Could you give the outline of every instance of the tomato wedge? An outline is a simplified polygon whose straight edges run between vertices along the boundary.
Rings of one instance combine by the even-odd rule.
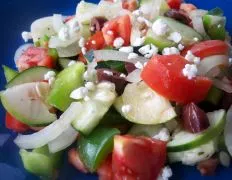
[[[204,41],[193,45],[186,48],[185,48],[181,54],[184,56],[186,55],[189,50],[196,56],[201,58],[202,59],[206,57],[215,55],[228,54],[229,50],[229,46],[223,41],[219,40],[207,40],[209,41]]]
[[[5,124],[6,128],[13,130],[13,131],[21,133],[26,131],[30,129],[30,127],[25,124],[22,123],[16,119],[7,112],[6,115]]]
[[[111,180],[113,179],[112,164],[112,155],[111,153],[108,157],[98,169],[97,171],[99,178],[99,180]]]
[[[86,42],[85,46],[87,50],[88,51],[92,49],[93,50],[103,49],[105,46],[105,41],[103,35],[104,34],[100,31],[97,31],[94,35],[90,37],[88,41]]]
[[[179,55],[171,55],[165,56],[157,55],[152,58],[144,68],[142,72],[141,76],[145,83],[158,93],[170,100],[180,103],[200,102],[206,97],[208,92],[212,85],[212,81],[205,77],[197,77],[193,79],[189,80],[183,75],[182,71],[186,64],[190,63]]]
[[[181,4],[183,1],[181,0],[167,0],[167,2],[170,8],[173,9],[179,9]]]
[[[48,50],[49,49],[37,47],[29,47],[19,58],[17,61],[17,66],[20,71],[22,71],[31,67],[38,66],[45,66],[49,68],[53,68],[55,65],[55,60],[49,55]]]
[[[115,38],[120,37],[124,40],[124,46],[129,45],[130,43],[131,25],[131,23],[129,15],[124,15],[126,16],[121,16],[111,20],[106,23],[102,29],[103,34],[105,41],[107,45],[112,46]]]

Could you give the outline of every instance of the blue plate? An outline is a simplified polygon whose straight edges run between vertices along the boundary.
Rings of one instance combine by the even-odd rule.
[[[68,0],[42,0],[38,1],[26,0],[8,0],[4,1],[1,1],[0,12],[1,21],[0,32],[1,40],[0,47],[1,53],[0,64],[5,64],[15,68],[13,60],[14,54],[18,46],[24,43],[21,37],[21,32],[29,29],[31,22],[37,18],[43,17],[57,13],[61,13],[67,15],[76,13],[75,12],[76,5],[78,1]],[[4,117],[5,113],[2,107],[0,107],[0,133],[11,133],[11,137],[3,147],[0,147],[0,180],[35,180],[39,178],[30,174],[24,170],[18,154],[18,148],[14,145],[13,140],[16,135],[4,128]],[[232,168],[227,168],[219,167],[215,176],[209,177],[202,177],[196,169],[195,167],[188,167],[177,164],[172,166],[174,174],[172,180],[217,180],[221,179],[226,180],[232,179]],[[192,0],[188,1],[196,4],[199,8],[210,9],[217,6],[223,9],[228,19],[227,29],[232,33],[232,15],[231,10],[232,4],[232,0],[212,0],[208,1],[204,0]],[[71,166],[65,161],[62,168],[59,180],[72,180],[76,179],[81,180],[96,180],[98,176],[92,175],[85,175],[80,173]],[[0,70],[0,89],[3,89],[5,82],[2,70]]]

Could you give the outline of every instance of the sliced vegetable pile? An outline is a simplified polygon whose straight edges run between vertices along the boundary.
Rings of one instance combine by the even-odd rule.
[[[64,151],[68,151],[68,158],[70,163],[83,173],[93,173],[97,172],[100,180],[121,180],[125,179],[168,180],[173,174],[168,164],[176,162],[181,162],[186,165],[196,165],[202,175],[212,175],[219,162],[224,166],[230,166],[230,155],[232,155],[232,120],[231,115],[232,93],[231,52],[230,38],[225,28],[226,20],[221,9],[216,8],[209,11],[196,8],[193,4],[187,4],[179,0],[122,0],[111,1],[101,0],[99,4],[95,4],[82,1],[77,5],[76,14],[68,17],[57,14],[39,19],[33,22],[29,32],[23,32],[22,36],[25,42],[30,42],[19,47],[14,58],[18,72],[4,65],[3,68],[7,83],[4,90],[0,93],[2,103],[7,112],[5,124],[7,128],[19,133],[14,142],[20,149],[19,153],[25,168],[30,172],[40,176],[54,177],[62,161],[62,155]],[[29,135],[26,131],[35,131]]]

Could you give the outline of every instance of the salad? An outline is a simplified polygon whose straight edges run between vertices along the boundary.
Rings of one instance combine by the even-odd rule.
[[[3,65],[6,81],[5,89],[0,94],[2,104],[6,110],[6,117],[5,124],[7,128],[19,133],[14,142],[20,149],[19,153],[24,166],[27,171],[36,175],[51,178],[55,178],[63,161],[63,154],[67,151],[69,162],[78,170],[84,173],[97,173],[100,180],[121,180],[125,179],[138,180],[168,180],[173,173],[169,165],[173,163],[180,162],[185,165],[195,165],[202,175],[213,175],[219,163],[229,168],[232,151],[232,84],[232,54],[229,35],[225,28],[226,20],[222,10],[217,7],[211,10],[199,9],[195,6],[178,0],[101,0],[98,4],[82,1],[77,6],[76,14],[70,16],[56,14],[36,20],[32,23],[29,31],[22,32],[22,38],[27,42],[18,48],[14,58],[17,71]]]

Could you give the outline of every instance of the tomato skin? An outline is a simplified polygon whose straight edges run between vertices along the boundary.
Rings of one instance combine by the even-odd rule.
[[[179,9],[182,2],[182,0],[167,0],[167,2],[170,8],[173,9]]]
[[[113,180],[112,164],[112,154],[110,154],[106,160],[104,162],[98,169],[97,171],[99,178],[99,180]]]
[[[105,41],[103,35],[104,34],[100,31],[97,31],[94,35],[90,37],[88,41],[86,42],[85,46],[87,50],[88,51],[92,49],[92,50],[96,50],[103,49],[105,46]]]
[[[36,47],[29,47],[19,58],[17,61],[17,66],[20,71],[22,71],[29,68],[36,66],[44,66],[49,68],[53,68],[55,64],[55,62],[53,58],[48,54],[48,49],[44,48]]]
[[[166,144],[165,142],[145,137],[134,137],[129,135],[121,136],[117,135],[114,139],[114,146],[112,164],[113,172],[114,176],[114,180],[119,180],[130,179],[128,180],[140,179],[153,180],[157,178],[166,161]]]
[[[186,55],[189,50],[196,56],[201,58],[202,59],[209,56],[218,55],[224,54],[227,55],[229,51],[229,47],[224,41],[218,40],[209,40],[201,42],[188,47],[183,50],[181,54],[184,56]]]
[[[137,9],[138,5],[138,4],[137,0],[122,0],[122,8],[125,9],[126,9],[132,12]]]
[[[125,46],[130,44],[131,26],[131,21],[129,15],[124,15],[111,20],[106,23],[102,29],[103,34],[105,41],[108,46],[112,46],[115,38],[120,37],[124,40],[124,44],[123,45]],[[114,33],[110,34],[108,33],[108,31],[112,31]]]
[[[207,96],[208,92],[212,85],[212,81],[205,77],[197,77],[193,79],[189,80],[183,75],[182,71],[186,64],[190,63],[179,55],[175,55],[163,56],[157,55],[152,58],[144,68],[141,74],[141,76],[145,83],[158,93],[163,96],[172,101],[176,101],[176,102],[184,104],[192,102],[196,103],[202,101]]]
[[[7,112],[6,115],[5,124],[6,128],[10,129],[16,132],[21,133],[26,131],[30,129],[28,125],[24,124],[16,119]]]

